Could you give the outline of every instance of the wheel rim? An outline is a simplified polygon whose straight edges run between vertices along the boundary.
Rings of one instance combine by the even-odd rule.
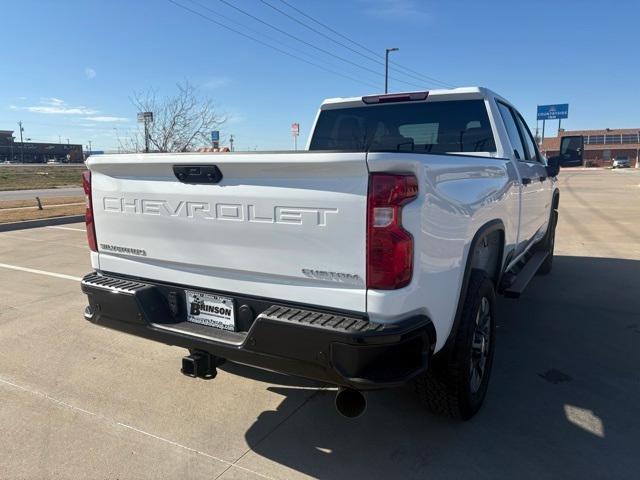
[[[491,310],[489,301],[486,297],[482,297],[476,316],[475,327],[473,334],[473,339],[471,349],[470,372],[470,387],[472,392],[475,393],[479,390],[486,373],[487,364],[490,348],[491,314]]]

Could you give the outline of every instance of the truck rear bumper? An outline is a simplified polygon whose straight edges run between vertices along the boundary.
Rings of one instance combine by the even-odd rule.
[[[100,272],[92,272],[82,279],[82,290],[88,297],[89,304],[85,311],[85,319],[96,324],[163,343],[206,352],[239,363],[362,390],[384,388],[399,386],[426,371],[436,342],[435,331],[430,320],[424,316],[415,316],[393,324],[371,323],[365,315],[333,311],[329,309],[289,304],[281,301],[251,297],[225,292],[209,292],[233,298],[235,303],[237,332],[233,332],[187,322],[184,289],[189,287],[129,278]]]

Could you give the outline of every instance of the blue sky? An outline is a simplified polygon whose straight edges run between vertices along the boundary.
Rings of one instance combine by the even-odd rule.
[[[332,70],[352,78],[344,78],[275,51],[225,29],[166,0],[60,0],[23,0],[2,3],[3,21],[0,35],[4,53],[0,68],[0,129],[17,129],[17,120],[23,120],[26,136],[35,140],[57,141],[58,137],[86,145],[90,139],[95,149],[115,149],[120,137],[137,127],[130,99],[133,92],[153,88],[161,94],[173,93],[176,83],[187,80],[198,86],[230,119],[222,129],[223,135],[235,134],[237,149],[291,149],[290,125],[294,120],[301,124],[300,144],[304,143],[319,103],[326,97],[353,96],[383,91],[383,67],[311,31],[257,0],[225,0],[280,29],[334,55],[329,56],[238,12],[220,0],[174,0],[180,4]],[[640,66],[637,53],[640,1],[625,1],[612,3],[567,1],[357,0],[286,0],[290,4],[381,55],[386,47],[399,47],[391,59],[412,70],[455,86],[481,85],[493,89],[516,104],[534,129],[536,104],[570,103],[569,119],[562,124],[569,129],[640,126]],[[434,82],[420,81],[392,70],[391,91],[434,88]],[[304,18],[279,0],[264,0],[357,50],[356,46]],[[556,128],[555,122],[547,123],[547,135]],[[341,60],[335,56],[360,64],[362,69]],[[400,78],[418,86],[398,82]]]

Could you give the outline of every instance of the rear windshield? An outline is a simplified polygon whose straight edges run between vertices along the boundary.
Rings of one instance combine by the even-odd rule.
[[[310,150],[385,151],[396,151],[422,153],[495,152],[496,148],[485,105],[483,100],[463,100],[457,101],[426,102],[394,104],[326,110],[321,112],[310,144]]]

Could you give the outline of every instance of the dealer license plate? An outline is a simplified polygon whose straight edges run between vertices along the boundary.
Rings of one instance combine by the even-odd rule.
[[[235,331],[235,315],[233,299],[225,297],[197,291],[185,290],[187,309],[187,321],[226,330]]]

